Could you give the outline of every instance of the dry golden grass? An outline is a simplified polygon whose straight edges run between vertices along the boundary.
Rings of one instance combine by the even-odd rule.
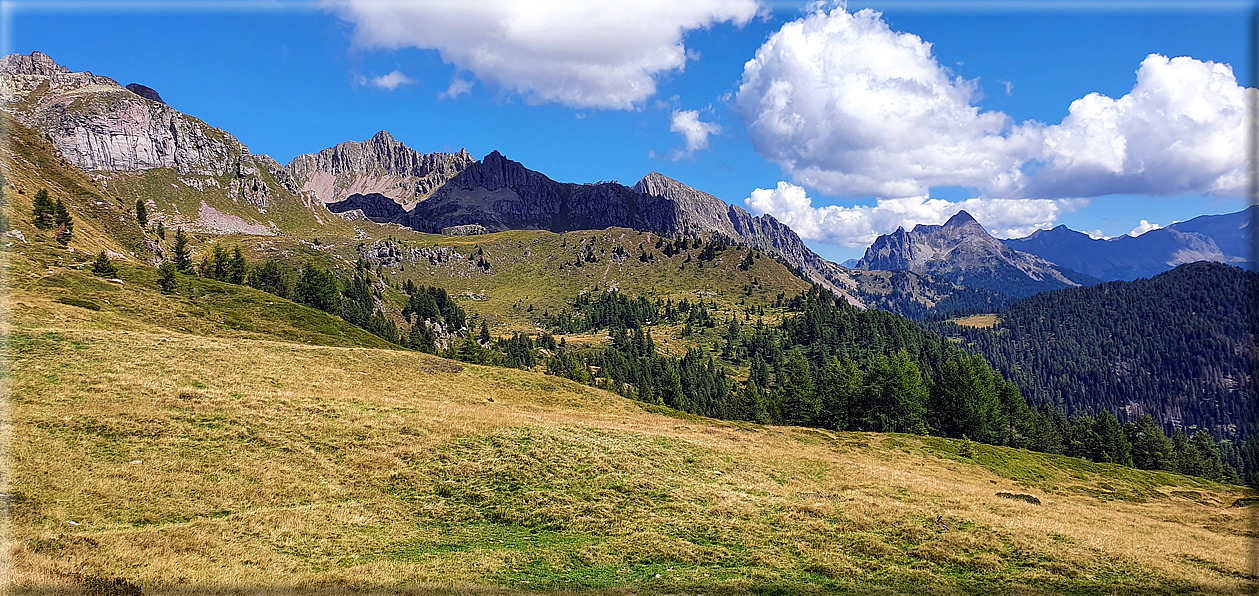
[[[980,314],[953,319],[949,321],[958,325],[975,328],[991,328],[997,325],[1000,321],[998,315],[994,314]]]
[[[27,283],[13,292],[3,306],[11,318],[7,467],[9,526],[3,549],[8,589],[15,593],[83,594],[85,578],[122,578],[147,593],[505,593],[564,590],[605,593],[881,592],[888,593],[1245,593],[1255,580],[1247,547],[1256,534],[1250,509],[1229,506],[1250,491],[1170,474],[1155,474],[1016,450],[979,445],[974,458],[960,458],[954,441],[913,436],[848,433],[714,421],[645,407],[599,390],[535,373],[464,365],[409,352],[270,341],[208,326],[223,337],[147,331],[128,314],[89,311],[48,301],[44,283]],[[997,497],[998,492],[1035,494],[1043,505]]]

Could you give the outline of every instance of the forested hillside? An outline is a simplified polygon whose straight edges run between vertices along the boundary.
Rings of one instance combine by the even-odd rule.
[[[1149,279],[1048,292],[1025,299],[1000,312],[998,325],[987,329],[969,328],[946,322],[932,325],[940,333],[958,338],[981,351],[991,364],[1014,382],[1033,403],[1055,403],[1071,414],[1109,411],[1125,421],[1150,413],[1169,434],[1173,428],[1206,429],[1219,438],[1243,438],[1246,433],[1246,388],[1249,377],[1249,331],[1254,328],[1246,311],[1257,276],[1236,267],[1201,261],[1183,266]]]

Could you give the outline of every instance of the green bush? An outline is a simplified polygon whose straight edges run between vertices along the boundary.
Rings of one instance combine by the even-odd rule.
[[[108,257],[104,251],[101,251],[93,262],[91,270],[93,274],[101,277],[110,278],[115,278],[119,275],[117,269]]]

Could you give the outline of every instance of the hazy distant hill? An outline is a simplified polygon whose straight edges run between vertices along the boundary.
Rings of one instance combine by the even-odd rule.
[[[1257,207],[1251,207],[1239,212],[1220,215],[1206,215],[1148,232],[1136,237],[1126,236],[1109,239],[1095,239],[1062,226],[1036,232],[1024,238],[1005,240],[1006,245],[1020,251],[1036,255],[1062,266],[1106,281],[1134,279],[1153,276],[1185,263],[1206,260],[1244,266],[1250,259],[1251,241],[1248,227]]]

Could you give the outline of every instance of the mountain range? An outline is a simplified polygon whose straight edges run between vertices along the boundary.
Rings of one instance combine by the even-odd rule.
[[[1061,225],[1049,230],[1038,231],[1026,237],[1002,241],[1010,248],[1037,256],[1104,281],[1127,280],[1150,277],[1182,264],[1200,261],[1212,261],[1243,266],[1251,264],[1250,223],[1259,213],[1254,205],[1240,212],[1218,215],[1205,215],[1150,231],[1135,237],[1126,235],[1111,239],[1096,239]]]
[[[1154,275],[1184,262],[1207,259],[1237,264],[1248,262],[1247,234],[1250,213],[1200,217],[1132,238],[1097,240],[1061,226],[1018,239],[996,240],[965,211],[941,225],[922,225],[880,236],[861,259],[847,266],[830,262],[809,249],[792,229],[768,214],[757,215],[654,171],[629,187],[612,182],[581,184],[558,182],[494,151],[478,160],[468,153],[420,153],[383,131],[364,141],[348,141],[280,164],[268,156],[256,154],[226,131],[213,127],[162,102],[158,91],[137,83],[124,86],[107,77],[69,71],[41,52],[0,58],[0,106],[20,123],[46,136],[66,162],[92,175],[98,183],[141,196],[158,187],[173,201],[149,206],[170,216],[171,224],[207,232],[282,235],[295,228],[312,229],[364,218],[429,233],[476,233],[518,229],[560,232],[623,226],[669,237],[713,234],[730,243],[755,248],[777,258],[810,282],[820,284],[859,306],[881,308],[916,318],[947,310],[992,310],[1041,291]]]

